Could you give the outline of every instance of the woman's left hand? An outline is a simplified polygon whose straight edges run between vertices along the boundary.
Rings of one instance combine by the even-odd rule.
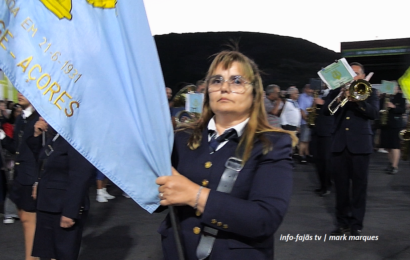
[[[388,102],[387,105],[387,107],[391,108],[395,108],[396,107],[392,102]]]
[[[197,193],[200,187],[199,185],[189,180],[189,179],[182,175],[172,167],[172,176],[162,176],[157,178],[156,184],[160,185],[159,189],[160,204],[164,206],[174,205],[177,206],[187,205],[191,206],[195,206]]]
[[[75,223],[76,222],[72,219],[64,216],[61,216],[60,225],[60,227],[64,228],[68,228],[72,227]]]

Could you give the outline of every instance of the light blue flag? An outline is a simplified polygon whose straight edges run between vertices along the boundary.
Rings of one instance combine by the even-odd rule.
[[[144,7],[143,0],[49,0],[15,0],[0,2],[0,67],[19,91],[28,99],[44,119],[86,158],[151,214],[159,206],[158,192],[155,180],[159,175],[171,175],[170,155],[173,141],[173,133],[164,82],[154,41],[150,31]]]

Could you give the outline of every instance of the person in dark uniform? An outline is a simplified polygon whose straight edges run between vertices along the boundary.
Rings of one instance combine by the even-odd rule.
[[[334,125],[334,117],[324,115],[324,110],[321,109],[324,103],[330,89],[327,89],[322,96],[314,99],[314,104],[316,104],[317,110],[317,116],[315,119],[315,124],[312,128],[312,136],[311,143],[314,161],[319,180],[320,187],[314,190],[321,196],[326,196],[330,194],[331,180],[331,155],[332,137],[332,133]]]
[[[81,243],[82,233],[89,209],[89,204],[88,191],[94,176],[94,167],[61,136],[53,129],[41,118],[35,125],[35,129],[34,136],[39,136],[46,131],[46,144],[40,153],[38,162],[41,168],[38,176],[37,193],[34,195],[37,199],[37,222],[32,255],[44,259],[73,260],[77,259],[79,254]]]
[[[273,259],[274,234],[280,225],[288,207],[292,185],[292,162],[291,157],[292,145],[298,141],[295,136],[284,130],[271,128],[268,123],[263,101],[263,88],[259,72],[255,63],[238,51],[223,51],[216,56],[210,67],[206,77],[206,90],[204,99],[203,112],[199,121],[188,125],[176,132],[172,156],[172,176],[158,177],[160,204],[164,206],[174,205],[179,220],[181,237],[186,259]],[[177,259],[177,249],[169,215],[158,228],[162,238],[162,246],[165,259]]]
[[[336,192],[336,209],[337,229],[330,233],[333,235],[342,235],[350,231],[350,234],[354,236],[360,235],[362,229],[366,206],[366,202],[368,170],[370,155],[373,151],[372,142],[372,133],[370,121],[377,118],[379,110],[379,101],[374,88],[367,99],[363,101],[353,101],[349,96],[349,92],[343,87],[330,91],[329,96],[322,108],[326,115],[330,115],[329,106],[342,90],[342,96],[335,102],[331,108],[332,110],[346,97],[350,100],[334,114],[335,122],[332,138],[332,165],[334,181]],[[356,62],[349,64],[357,75],[354,79],[356,80],[365,78],[364,66]]]
[[[389,98],[391,99],[387,101],[385,96],[380,99],[380,108],[384,109],[387,113],[386,124],[380,124],[381,131],[380,138],[380,147],[385,149],[388,151],[388,155],[389,163],[385,171],[389,174],[394,174],[398,173],[398,164],[400,159],[400,155],[401,141],[399,137],[399,133],[403,128],[403,115],[406,111],[406,103],[402,93],[398,92],[398,88],[396,86],[395,95]],[[384,117],[383,113],[380,113],[380,117]]]
[[[13,138],[6,136],[2,141],[3,148],[9,150],[12,154],[16,154],[14,169],[14,178],[9,197],[16,205],[18,209],[18,214],[23,226],[25,242],[25,260],[32,260],[37,258],[31,257],[32,247],[35,229],[36,217],[36,203],[32,196],[32,187],[36,180],[38,171],[38,167],[36,159],[36,155],[29,147],[28,145],[41,146],[41,137],[33,138],[34,128],[34,124],[38,121],[39,117],[38,113],[24,96],[18,93],[18,101],[23,109],[21,115],[17,117],[14,130]]]

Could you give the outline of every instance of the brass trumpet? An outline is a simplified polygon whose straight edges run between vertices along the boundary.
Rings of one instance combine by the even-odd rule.
[[[382,115],[380,115],[380,122],[383,126],[387,125],[389,111],[389,107],[388,109],[387,105],[390,101],[390,98],[386,95],[384,101],[384,105],[383,109],[378,112]]]
[[[353,101],[362,101],[367,99],[370,95],[372,91],[371,86],[371,85],[368,81],[361,79],[357,79],[359,80],[353,81],[347,88],[348,83],[343,86],[341,86],[346,88],[349,93],[349,98]],[[332,116],[333,115],[334,115],[340,107],[343,107],[349,100],[347,97],[343,100],[332,110],[331,108],[334,102],[340,98],[343,92],[341,91],[337,97],[329,104],[328,108]]]

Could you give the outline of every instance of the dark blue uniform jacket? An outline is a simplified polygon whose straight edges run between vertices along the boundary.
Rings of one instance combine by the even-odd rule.
[[[239,142],[238,138],[231,140],[215,153],[210,154],[208,143],[208,130],[204,129],[201,144],[196,150],[190,150],[187,144],[190,134],[183,132],[176,132],[172,156],[172,165],[182,174],[201,186],[204,180],[210,182],[207,186],[211,190],[203,214],[197,217],[194,209],[188,206],[176,207],[177,214],[180,222],[182,239],[187,259],[197,259],[196,250],[204,227],[208,226],[219,230],[211,255],[211,259],[245,259],[273,259],[274,234],[280,225],[287,210],[292,190],[291,139],[287,133],[273,132],[263,134],[272,144],[272,150],[264,155],[262,151],[262,144],[259,140],[255,142],[251,155],[241,171],[230,194],[216,191],[220,179],[225,169],[225,162],[234,155]],[[166,259],[176,259],[177,255],[173,233],[169,218],[168,216],[160,227],[158,232],[162,235],[164,255]]]

